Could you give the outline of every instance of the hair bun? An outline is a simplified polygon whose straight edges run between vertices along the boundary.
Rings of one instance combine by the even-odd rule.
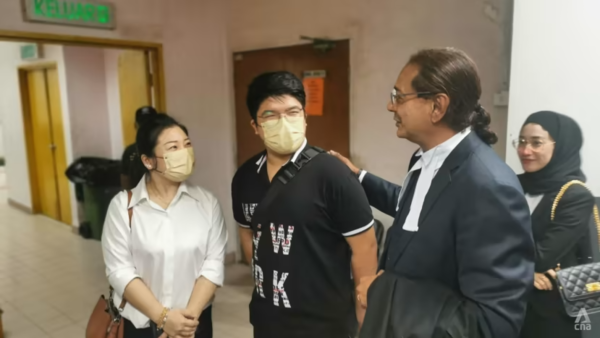
[[[135,118],[136,122],[138,125],[142,125],[153,119],[155,117],[159,115],[155,108],[154,108],[150,106],[144,106],[136,110]]]
[[[471,127],[484,142],[488,144],[495,144],[498,140],[496,133],[492,131],[490,127],[491,121],[491,116],[485,109],[481,104],[477,103],[471,116]]]

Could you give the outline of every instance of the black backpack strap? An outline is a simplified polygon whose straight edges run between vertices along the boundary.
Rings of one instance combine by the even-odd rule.
[[[281,174],[277,175],[278,180],[285,184],[292,180],[299,171],[309,162],[315,157],[320,154],[326,152],[322,149],[314,146],[306,146],[295,161],[291,161],[286,164],[281,170]]]
[[[275,176],[266,194],[255,209],[253,218],[261,218],[259,215],[269,212],[269,207],[274,200],[283,192],[284,188],[289,181],[294,178],[301,169],[314,158],[325,151],[316,147],[307,145],[301,152],[296,160],[289,162],[281,168]]]

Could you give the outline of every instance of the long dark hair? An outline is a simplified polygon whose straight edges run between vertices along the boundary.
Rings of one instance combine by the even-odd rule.
[[[498,142],[498,137],[490,128],[491,119],[490,115],[479,103],[481,92],[481,84],[476,65],[464,52],[453,48],[442,48],[438,49],[428,49],[420,51],[411,57],[409,63],[419,67],[419,74],[412,80],[412,86],[417,92],[444,93],[450,98],[450,102],[442,121],[455,131],[461,131],[470,126],[485,143],[492,144]]]
[[[178,127],[182,129],[186,135],[188,135],[188,131],[186,127],[171,117],[165,114],[157,114],[146,120],[144,122],[138,129],[136,137],[136,158],[132,163],[130,176],[132,181],[132,185],[136,187],[145,174],[149,172],[141,160],[141,156],[145,155],[150,158],[155,157],[155,149],[159,137],[164,130],[174,127]]]

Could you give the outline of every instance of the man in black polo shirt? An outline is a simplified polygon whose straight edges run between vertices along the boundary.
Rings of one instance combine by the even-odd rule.
[[[281,337],[346,338],[356,333],[356,320],[361,324],[364,314],[354,300],[354,280],[376,272],[377,251],[372,212],[365,194],[356,176],[337,159],[307,144],[306,137],[305,92],[301,81],[290,72],[265,73],[255,79],[249,87],[247,105],[252,117],[251,125],[255,132],[265,143],[266,149],[249,160],[239,168],[232,182],[232,195],[234,215],[240,226],[240,236],[246,259],[251,262],[256,285],[250,306],[250,320],[254,327],[254,337],[259,338]]]

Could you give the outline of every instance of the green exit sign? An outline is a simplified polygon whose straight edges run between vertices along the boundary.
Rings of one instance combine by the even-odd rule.
[[[115,29],[115,8],[114,4],[102,1],[88,0],[24,0],[25,20],[33,22],[40,22],[89,27],[98,28],[111,29]]]

